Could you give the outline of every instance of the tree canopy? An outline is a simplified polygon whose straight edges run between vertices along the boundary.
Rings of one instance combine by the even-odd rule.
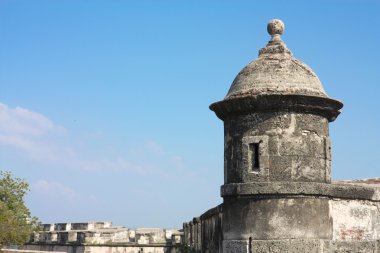
[[[38,224],[37,218],[31,216],[29,209],[25,205],[24,198],[29,189],[28,183],[23,179],[13,177],[11,173],[7,171],[0,171],[0,247],[3,245],[17,245],[24,244],[30,237],[33,231],[37,228]]]

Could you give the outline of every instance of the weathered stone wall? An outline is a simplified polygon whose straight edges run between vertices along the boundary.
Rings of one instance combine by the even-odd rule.
[[[333,240],[351,241],[360,240],[380,240],[380,202],[374,202],[366,200],[330,200],[330,213],[333,218]]]
[[[0,253],[46,253],[43,251],[31,250],[27,250],[13,249],[1,248],[0,251]],[[64,251],[60,251],[62,252],[57,251],[56,253],[65,253]]]
[[[144,253],[175,253],[182,242],[183,233],[179,230],[175,229],[146,228],[130,229],[123,227],[112,227],[112,223],[108,222],[85,222],[83,223],[67,223],[45,224],[41,226],[41,231],[35,232],[33,238],[28,244],[21,247],[20,249],[47,251],[58,251],[70,253]],[[201,245],[199,241],[198,248]]]
[[[203,214],[199,217],[195,218],[191,221],[183,224],[184,239],[183,244],[189,246],[192,251],[199,252],[208,253],[217,252],[221,249],[222,245],[222,240],[223,236],[222,229],[222,218],[223,220],[222,204],[216,207],[209,210]]]
[[[223,215],[222,204],[216,207],[209,210],[200,217],[201,222],[202,238],[201,237],[202,242],[202,246],[201,248],[203,253],[219,252],[219,249],[221,249],[223,236],[222,229],[222,225]]]
[[[371,240],[373,241],[336,241],[312,239],[288,239],[286,240],[255,240],[249,241],[243,240],[229,241],[225,243],[223,253],[294,253],[380,253],[380,241]]]
[[[80,223],[62,223],[46,224],[42,224],[41,227],[41,231],[61,231],[80,230],[90,230],[107,228],[111,228],[112,226],[112,222],[82,222]]]
[[[330,172],[331,154],[330,147],[328,121],[325,117],[310,114],[278,112],[276,113],[253,113],[231,117],[224,120],[225,130],[225,184],[234,183],[241,183],[266,181],[298,181],[331,182]],[[260,158],[259,157],[260,168],[256,171],[250,167],[252,163],[252,157],[249,150],[252,143],[257,143],[259,148]]]
[[[331,184],[317,183],[288,182],[245,184],[230,184],[230,189],[222,186],[222,195],[225,200],[223,204],[209,210],[199,217],[188,223],[184,223],[184,242],[197,252],[208,253],[236,253],[245,252],[249,253],[288,252],[322,252],[326,253],[335,252],[348,252],[352,253],[363,252],[380,253],[380,184],[366,184],[362,179],[359,184],[355,183],[335,183]],[[200,222],[201,226],[201,251],[199,251],[196,228]]]
[[[175,245],[181,243],[182,232],[178,230],[174,229],[146,228],[130,229],[123,227],[112,227],[112,223],[108,222],[90,222],[86,223],[67,223],[45,224],[41,225],[41,231],[33,233],[30,243],[37,244],[64,244],[68,243],[73,244],[97,244],[120,243],[149,244],[168,244]]]
[[[47,244],[33,245],[27,245],[29,244],[21,246],[18,248],[22,250],[42,251],[60,252],[71,253],[83,253],[85,252],[84,248],[86,248],[82,245],[63,245],[57,244],[51,245]]]
[[[178,253],[176,247],[160,246],[147,245],[143,246],[86,246],[85,250],[87,251],[85,253],[89,252],[92,253],[105,253],[103,252],[118,253],[122,252],[125,253]]]
[[[275,198],[263,199],[241,198],[237,199],[233,198],[224,199],[223,226],[224,240],[248,239],[257,240],[285,239],[298,238],[306,239],[311,238],[327,239],[331,238],[331,225],[332,221],[329,215],[329,206],[328,199],[308,198]]]
[[[44,251],[59,251],[69,253],[129,253],[177,253],[178,248],[173,246],[157,245],[84,245],[80,246],[74,245],[27,245],[20,247],[22,249]],[[6,253],[16,253],[14,252],[3,252]]]

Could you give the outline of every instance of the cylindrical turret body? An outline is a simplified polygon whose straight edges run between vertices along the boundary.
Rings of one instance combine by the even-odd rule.
[[[330,182],[330,145],[328,124],[328,120],[323,116],[293,112],[268,112],[260,113],[254,112],[227,118],[224,122],[225,134],[225,183],[273,182],[274,181],[297,181]]]
[[[283,22],[274,19],[268,26],[272,39],[265,48],[260,50],[259,58],[246,66],[237,76],[224,100],[214,103],[210,107],[224,123],[224,183],[222,187],[223,207],[223,253],[254,252],[255,241],[268,240],[298,239],[303,240],[330,239],[332,235],[332,226],[329,214],[329,206],[327,198],[312,194],[314,188],[318,188],[318,184],[327,184],[331,182],[330,170],[331,156],[331,149],[329,133],[329,122],[335,120],[344,104],[327,96],[317,76],[307,65],[294,58],[280,37],[284,29]]]

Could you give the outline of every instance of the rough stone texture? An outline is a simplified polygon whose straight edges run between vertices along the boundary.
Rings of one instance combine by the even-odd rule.
[[[250,253],[249,248],[249,241],[245,240],[224,240],[223,243],[223,252],[226,253]]]
[[[286,239],[284,240],[225,240],[223,243],[223,251],[209,251],[212,252],[217,252],[246,253],[380,253],[380,240],[371,240],[349,241],[337,241],[317,239]]]
[[[267,29],[268,33],[272,36],[272,40],[275,40],[275,36],[277,36],[282,35],[285,29],[285,25],[281,20],[277,19],[273,19],[271,20],[270,20],[267,26]],[[277,40],[280,38],[278,36]]]
[[[330,144],[328,132],[328,123],[327,119],[317,115],[293,113],[253,113],[245,115],[237,116],[225,122],[225,183],[241,183],[263,181],[297,181],[330,182],[330,165],[331,157]],[[250,143],[259,143],[260,151],[260,170],[256,172],[249,168],[252,162],[248,153],[248,148]]]
[[[369,178],[371,179],[366,179],[348,180],[341,180],[332,182],[332,183],[339,184],[357,185],[365,186],[367,187],[371,187],[380,188],[380,178]]]
[[[102,245],[125,244],[137,247],[143,245],[150,245],[156,248],[166,248],[175,247],[183,242],[183,234],[180,230],[172,229],[146,228],[130,229],[123,227],[113,227],[111,222],[89,222],[87,223],[65,223],[47,224],[41,225],[41,231],[34,233],[29,244],[32,248],[36,247],[39,245],[62,245],[69,244],[78,246],[79,245]],[[197,247],[201,248],[200,239]],[[201,230],[200,225],[198,229],[200,235]]]
[[[326,220],[330,219],[332,226],[330,226],[331,232],[327,239],[313,238],[306,238],[310,233],[304,235],[298,231],[298,227],[302,228],[302,224],[306,225],[309,221],[312,228],[315,224],[319,226],[318,221],[312,221],[313,217],[320,216],[322,210],[320,206],[310,203],[308,208],[298,203],[293,202],[293,206],[299,211],[294,212],[290,206],[287,210],[291,217],[281,214],[276,215],[276,206],[273,201],[278,201],[285,203],[290,199],[278,199],[283,188],[288,188],[284,191],[289,191],[289,187],[284,183],[267,183],[267,186],[278,184],[277,187],[265,190],[278,193],[270,196],[264,193],[257,193],[256,201],[267,202],[267,210],[262,209],[256,202],[251,202],[252,207],[244,207],[241,202],[231,199],[240,205],[232,209],[225,203],[209,210],[200,216],[202,236],[201,238],[202,252],[213,253],[219,253],[223,247],[221,243],[222,237],[226,240],[234,235],[223,235],[222,226],[239,226],[239,229],[231,229],[242,233],[237,236],[239,240],[230,241],[251,241],[249,248],[254,252],[279,252],[300,252],[350,252],[354,253],[361,252],[373,252],[380,253],[380,226],[379,222],[380,216],[380,201],[362,200],[356,199],[359,195],[354,194],[358,187],[373,191],[373,188],[360,185],[345,184],[332,185],[315,183],[314,192],[318,197],[318,186],[332,186],[338,188],[332,195],[339,193],[339,188],[343,186],[348,194],[352,192],[354,196],[344,194],[339,197],[323,198],[328,202],[327,212],[329,216]],[[265,220],[274,226],[268,229],[277,229],[277,232],[269,232],[270,236],[282,234],[290,239],[278,238],[263,238],[259,240],[253,236],[267,232],[261,228],[253,227],[260,222],[263,227],[271,227],[261,222]],[[236,210],[237,214],[229,224],[223,224],[226,208],[232,210]],[[305,201],[305,193],[298,196],[298,201]],[[303,239],[293,239],[295,230]],[[184,231],[185,237],[191,237],[185,233],[189,223],[184,223]],[[291,185],[308,185],[311,183],[287,183]],[[195,244],[184,241],[185,244],[195,248]],[[262,183],[258,183],[253,189],[257,190]],[[273,216],[273,219],[267,218],[261,219],[266,216]],[[319,202],[321,198],[310,198]],[[284,195],[291,199],[289,192]],[[377,179],[367,179],[372,182]],[[344,195],[351,198],[344,199]],[[256,214],[251,214],[256,209]],[[289,221],[294,223],[289,226]],[[299,212],[304,213],[301,217]],[[277,218],[284,219],[283,222]],[[259,219],[257,214],[261,215]]]
[[[330,122],[334,121],[340,113],[339,109],[344,105],[339,101],[328,98],[302,95],[289,95],[285,96],[281,95],[257,95],[252,97],[243,97],[220,101],[210,105],[210,109],[214,111],[219,118],[223,120],[239,115],[255,112],[257,113],[262,112],[290,112],[290,111],[299,113],[319,115],[325,117]]]
[[[11,249],[1,248],[0,251],[0,253],[46,253],[46,251],[32,250],[27,250],[15,249]],[[54,251],[57,253],[65,253],[65,251]]]
[[[289,253],[295,253],[304,252],[313,253],[317,253],[321,252],[321,244],[320,240],[290,240],[290,242]]]
[[[21,246],[18,248],[22,250],[42,251],[60,252],[73,253],[84,253],[85,251],[85,246],[71,245],[48,244],[43,244],[33,245],[28,244]]]
[[[179,248],[175,247],[162,245],[111,245],[102,244],[104,245],[85,245],[81,246],[73,245],[29,245],[21,246],[20,248],[29,250],[48,251],[55,251],[53,252],[59,251],[69,253],[122,253],[120,252],[127,253],[178,253]],[[23,253],[21,252],[3,252],[6,253]],[[29,252],[32,253],[38,253],[36,252]]]
[[[345,241],[325,241],[323,244],[323,252],[327,252],[352,253],[377,253],[376,251],[380,246],[377,241],[353,241],[349,242]]]
[[[263,241],[258,240],[256,241],[252,241],[252,247],[251,245],[252,251],[252,252],[267,253],[267,252],[280,253],[284,252],[289,251],[290,247],[290,240],[261,240]]]
[[[380,188],[371,186],[348,184],[330,184],[310,182],[257,182],[255,183],[246,183],[226,184],[221,187],[221,193],[222,197],[245,195],[250,195],[254,198],[266,196],[291,196],[295,195],[302,196],[310,196],[348,199],[369,200],[375,202],[380,202]]]
[[[191,230],[190,240],[190,244],[192,248],[195,252],[200,252],[202,247],[202,223],[200,218],[198,216],[197,218],[193,218],[193,219],[190,223],[190,228],[191,226],[190,232]]]
[[[291,52],[287,49],[285,44],[280,40],[278,41],[270,41],[266,48],[260,49],[259,57],[257,60],[253,61],[240,71],[240,72],[236,77],[225,99],[229,99],[238,97],[268,94],[289,94],[321,96],[325,97],[327,96],[316,74],[307,65],[293,57]]]
[[[279,37],[278,31],[282,30],[282,21],[274,20],[268,27],[268,31],[272,32],[272,39],[265,48],[260,50],[259,58],[246,66],[237,76],[224,100],[213,104],[209,107],[224,121],[225,133],[225,184],[264,181],[279,181],[330,182],[331,147],[329,137],[328,122],[334,120],[338,114],[342,104],[338,101],[328,98],[322,86],[314,72],[304,64],[292,57],[290,52]],[[252,164],[252,156],[248,149],[254,150],[255,157],[259,148],[259,158],[255,158],[255,167]]]
[[[378,246],[380,246],[378,242],[374,241],[358,241],[354,242],[336,241],[312,240],[299,240],[274,240],[256,241],[252,241],[252,252],[257,253],[270,253],[274,252],[289,253],[301,253],[305,252],[310,253],[357,253],[377,253]]]
[[[345,241],[360,240],[372,240],[379,239],[380,235],[380,203],[376,202],[359,200],[330,200],[330,214],[333,219],[333,240],[341,240]]]
[[[201,223],[201,228],[202,234],[201,238],[202,252],[205,253],[218,252],[218,249],[222,248],[222,206],[220,205],[210,210],[204,214],[200,217]]]
[[[260,252],[264,253],[270,252],[277,253],[281,253],[287,250],[289,250],[290,245],[290,241],[286,240],[287,241],[283,240],[281,241],[279,240],[268,240],[264,241],[253,241],[252,244],[251,249],[252,247],[252,252]]]
[[[197,252],[209,253],[214,252],[219,252],[219,250],[223,248],[222,243],[222,221],[223,217],[222,204],[216,207],[209,210],[203,214],[199,217],[195,218],[191,221],[183,224],[183,243],[191,247],[191,249]],[[192,230],[191,227],[194,226],[194,221],[198,222],[198,230]]]
[[[331,238],[331,220],[329,216],[329,206],[328,199],[307,198],[269,199],[263,199],[241,198],[237,199],[233,198],[225,198],[223,206],[223,236],[224,240],[246,239],[260,240],[279,239],[302,238],[318,238],[327,239]]]

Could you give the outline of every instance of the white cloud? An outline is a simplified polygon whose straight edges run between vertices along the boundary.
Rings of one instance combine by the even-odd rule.
[[[182,169],[184,166],[184,162],[182,157],[178,156],[174,156],[172,157],[171,158],[172,164],[173,164],[175,168],[180,169]]]
[[[70,134],[65,128],[54,123],[47,117],[41,114],[21,107],[11,108],[4,104],[0,103],[0,147],[11,148],[19,152],[23,156],[38,163],[48,165],[51,167],[78,169],[86,171],[100,171],[104,170],[111,171],[126,171],[145,175],[150,174],[166,176],[175,170],[184,168],[183,160],[180,156],[167,154],[163,148],[154,140],[150,140],[132,150],[128,150],[127,154],[123,156],[102,152],[103,146],[95,147],[98,151],[94,153],[89,152],[77,143],[84,140],[86,143],[85,147],[90,147],[95,145],[92,138],[88,138],[88,134],[84,134],[84,139],[80,140],[76,138],[70,137]],[[39,187],[44,186],[41,181]],[[64,138],[64,142],[60,141]]]
[[[66,216],[75,215],[81,210],[85,210],[88,208],[94,208],[100,206],[100,200],[95,195],[86,193],[85,191],[73,188],[58,181],[39,180],[30,185],[32,193],[28,198],[32,209],[38,213],[43,217],[55,216],[54,222],[61,220],[66,220]]]
[[[146,142],[145,146],[147,150],[151,152],[156,155],[161,156],[165,154],[164,150],[159,146],[161,145],[158,145],[155,141],[151,140],[147,142]]]
[[[36,194],[41,195],[44,197],[51,198],[61,199],[72,202],[78,200],[79,196],[79,194],[74,190],[66,186],[59,182],[51,182],[44,180],[40,180],[35,183],[31,185],[31,188]]]
[[[6,105],[0,102],[0,146],[10,147],[22,152],[25,155],[34,160],[41,161],[50,161],[57,160],[57,152],[58,147],[51,142],[46,140],[53,136],[59,136],[65,133],[67,131],[63,127],[55,124],[42,114],[20,107],[10,108]]]
[[[47,118],[41,114],[29,110],[21,107],[11,108],[4,104],[0,102],[0,133],[12,135],[23,135],[32,137],[33,136],[39,136],[44,135],[51,132],[63,132],[64,128],[55,124]]]

